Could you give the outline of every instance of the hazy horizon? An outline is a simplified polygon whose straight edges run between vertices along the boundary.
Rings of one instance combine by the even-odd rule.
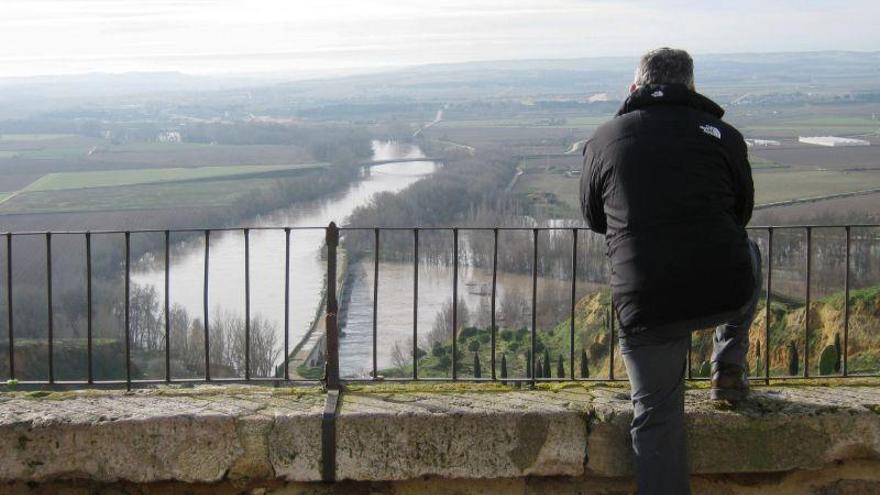
[[[371,72],[423,65],[488,61],[636,56],[649,48],[664,45],[686,48],[698,54],[834,51],[876,51],[880,43],[880,33],[874,28],[880,16],[880,5],[859,0],[843,5],[820,1],[740,2],[735,6],[675,1],[662,3],[641,1],[526,0],[515,5],[495,0],[466,1],[386,0],[364,3],[341,1],[284,2],[280,0],[261,0],[244,7],[231,0],[136,0],[125,2],[106,0],[5,0],[0,8],[0,78],[90,73],[177,72],[186,74],[239,76],[272,75],[288,78],[305,78]],[[740,31],[747,24],[749,36]]]

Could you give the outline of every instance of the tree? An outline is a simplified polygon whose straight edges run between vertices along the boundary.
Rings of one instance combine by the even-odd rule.
[[[541,360],[542,359],[538,359],[536,363],[535,370],[534,369],[535,378],[543,378],[543,364]]]
[[[558,357],[557,368],[557,377],[560,378],[565,378],[565,375],[564,362],[562,354],[561,353]]]
[[[441,310],[435,318],[432,328],[428,333],[427,338],[428,343],[432,344],[436,342],[444,343],[451,340],[451,331],[453,323],[453,305],[451,299],[445,302]],[[456,333],[460,329],[467,326],[470,316],[468,308],[464,300],[459,298],[457,309],[458,311],[457,326]]]
[[[834,364],[834,369],[835,373],[841,373],[842,357],[842,349],[840,337],[840,333],[835,333],[834,343],[834,347],[836,350],[836,360]]]
[[[547,378],[552,378],[551,371],[551,361],[549,351],[545,346],[544,352],[543,371],[542,377]]]
[[[588,359],[586,351],[583,348],[581,353],[580,374],[580,378],[589,378],[590,374],[589,372]]]
[[[761,341],[757,341],[755,349],[755,376],[761,376],[762,364]]]
[[[251,355],[250,362],[252,375],[259,377],[269,377],[273,370],[274,365],[281,351],[277,345],[277,334],[276,327],[265,318],[260,315],[256,315],[251,319],[250,340],[250,349]]]
[[[794,341],[790,341],[788,348],[788,372],[790,376],[799,376],[799,356],[797,347]]]
[[[505,380],[508,376],[506,357],[506,355],[502,353],[501,361],[501,365],[500,376],[502,380],[502,384],[506,384]]]
[[[526,352],[526,378],[532,378],[534,370],[532,364],[532,358],[531,353],[528,349]]]
[[[500,305],[500,311],[504,326],[510,328],[516,328],[522,326],[525,321],[523,314],[523,309],[528,307],[528,303],[523,292],[516,288],[506,291]]]
[[[478,352],[474,352],[474,377],[477,378],[481,378],[481,365]]]
[[[409,338],[404,341],[398,341],[393,345],[391,355],[391,360],[395,367],[404,372],[412,363],[412,358],[410,350],[412,349],[412,338]],[[440,347],[441,351],[442,353],[442,347]]]

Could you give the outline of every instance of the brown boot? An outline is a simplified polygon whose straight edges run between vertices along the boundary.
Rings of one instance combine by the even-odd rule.
[[[714,362],[712,365],[712,373],[710,397],[713,400],[724,400],[732,402],[738,402],[746,399],[749,393],[749,384],[746,367],[734,364],[719,362]]]

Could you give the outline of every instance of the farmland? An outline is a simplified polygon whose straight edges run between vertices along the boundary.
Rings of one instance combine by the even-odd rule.
[[[163,168],[55,173],[48,174],[30,184],[23,192],[53,191],[73,189],[125,186],[144,184],[155,184],[169,182],[203,180],[208,181],[220,179],[237,178],[244,176],[261,176],[281,175],[285,172],[323,167],[327,164],[299,164],[295,165],[267,165],[177,168]]]
[[[260,203],[266,208],[282,204],[281,196],[293,194],[293,188],[309,197],[313,196],[300,177],[311,176],[313,181],[331,167],[329,162],[317,160],[309,142],[301,144],[285,143],[283,138],[272,137],[281,144],[260,143],[262,129],[253,130],[256,143],[248,144],[249,130],[245,128],[234,137],[243,143],[164,142],[146,139],[118,141],[91,135],[60,133],[0,134],[0,215],[45,214],[51,215],[90,212],[172,209],[236,208],[250,211]],[[337,159],[334,148],[325,153],[326,147],[317,151],[341,164],[353,164],[362,159],[357,153],[348,152],[343,159]],[[338,148],[346,152],[348,144],[369,150],[369,137],[359,137],[341,142]],[[229,214],[231,220],[238,218],[238,214]],[[292,131],[290,135],[306,138]]]

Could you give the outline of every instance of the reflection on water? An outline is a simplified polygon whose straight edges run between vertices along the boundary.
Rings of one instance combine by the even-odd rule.
[[[381,369],[393,366],[392,354],[395,344],[401,345],[405,354],[410,355],[413,336],[413,266],[409,263],[381,262],[379,274],[379,296],[377,330],[377,367]],[[340,371],[343,376],[367,376],[372,367],[373,283],[373,261],[363,261],[352,267],[354,276],[344,337],[340,340]],[[419,265],[417,340],[421,349],[428,349],[425,340],[444,304],[452,300],[453,270],[451,266],[432,263]],[[458,296],[467,308],[470,324],[490,318],[492,272],[488,269],[460,266]],[[517,290],[528,297],[532,282],[530,275],[499,272],[497,278],[496,307],[500,308],[501,302],[510,290]],[[538,291],[553,290],[570,291],[570,282],[539,276]]]

